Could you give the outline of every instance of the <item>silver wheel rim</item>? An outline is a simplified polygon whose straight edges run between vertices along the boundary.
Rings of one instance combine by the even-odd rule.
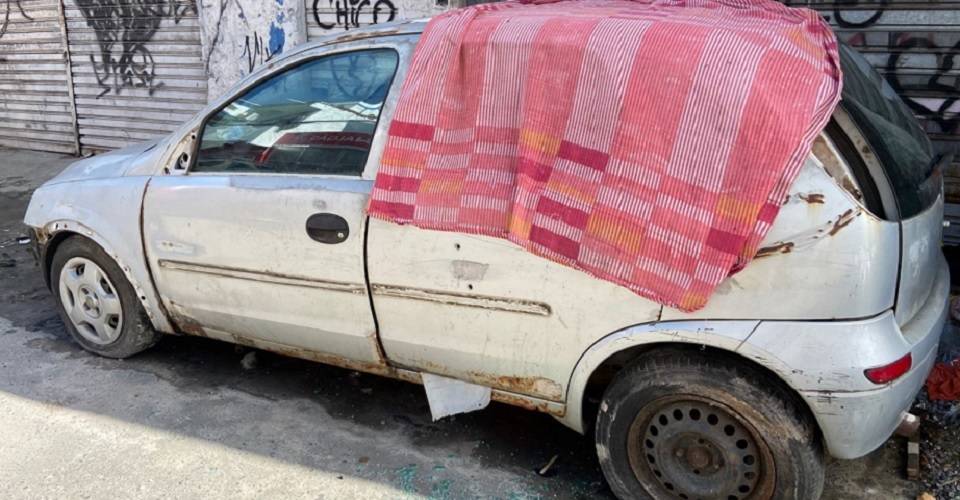
[[[105,272],[95,262],[83,257],[74,257],[67,261],[61,271],[59,281],[59,294],[62,305],[76,331],[86,340],[97,345],[105,345],[113,343],[119,338],[123,324],[122,305],[117,291]]]

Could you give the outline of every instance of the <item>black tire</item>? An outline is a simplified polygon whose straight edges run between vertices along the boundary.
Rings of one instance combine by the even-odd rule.
[[[725,354],[682,348],[664,348],[647,353],[620,371],[605,392],[598,413],[595,436],[599,460],[608,483],[618,498],[717,498],[738,499],[768,498],[809,500],[821,497],[824,478],[824,455],[813,423],[793,395],[762,371]]]
[[[130,357],[151,347],[158,341],[161,335],[154,330],[151,323],[132,286],[114,260],[107,255],[101,247],[91,240],[80,236],[72,236],[65,240],[56,248],[50,267],[50,283],[60,316],[71,337],[86,350],[105,357],[120,359]],[[62,302],[60,291],[60,277],[64,266],[76,256],[90,260],[102,269],[112,284],[121,306],[123,322],[119,327],[119,335],[116,340],[106,344],[98,344],[90,341],[80,334]]]

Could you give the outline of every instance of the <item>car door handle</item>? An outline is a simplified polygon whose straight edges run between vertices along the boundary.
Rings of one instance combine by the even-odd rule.
[[[346,220],[342,217],[338,215],[330,213],[318,213],[310,216],[306,222],[306,232],[313,240],[327,244],[336,244],[345,241],[349,235],[349,226]]]

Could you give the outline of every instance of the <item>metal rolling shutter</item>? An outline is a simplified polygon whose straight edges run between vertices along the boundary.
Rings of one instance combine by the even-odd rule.
[[[84,152],[117,148],[168,133],[180,125],[205,105],[207,89],[205,72],[201,57],[200,27],[194,0],[119,0],[106,5],[100,0],[64,0],[70,49],[81,146]]]
[[[0,146],[4,146],[70,153],[77,152],[69,79],[57,0],[0,0]]]

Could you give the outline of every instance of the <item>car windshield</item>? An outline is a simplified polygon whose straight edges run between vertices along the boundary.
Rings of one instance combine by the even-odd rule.
[[[860,54],[848,46],[840,44],[840,61],[844,76],[841,106],[850,114],[878,157],[888,177],[897,200],[901,218],[909,218],[928,208],[937,198],[940,192],[940,175],[935,170],[933,149],[928,138],[911,112],[887,81],[882,78]]]

